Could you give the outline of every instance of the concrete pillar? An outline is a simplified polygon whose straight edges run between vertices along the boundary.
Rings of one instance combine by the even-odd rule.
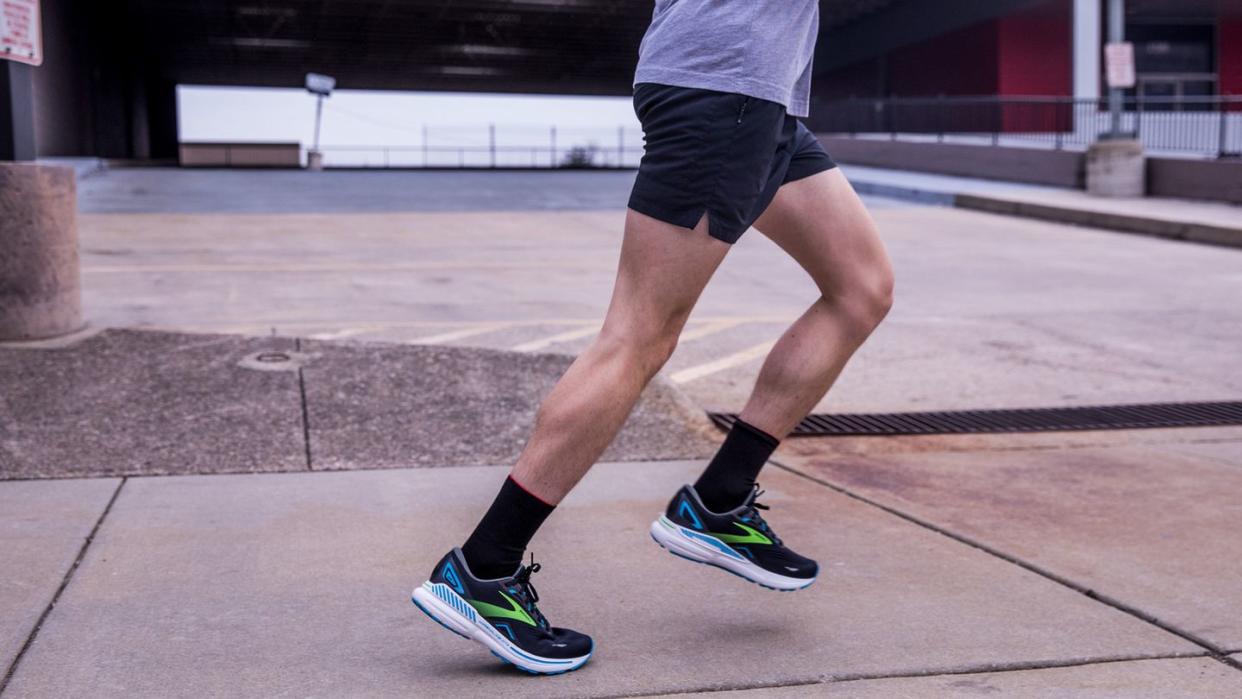
[[[0,162],[0,340],[31,340],[58,336],[79,330],[84,325],[82,320],[74,170],[68,167],[6,162]]]
[[[1136,140],[1124,139],[1101,140],[1089,148],[1086,155],[1086,180],[1088,193],[1099,197],[1141,197],[1145,195],[1146,187],[1146,161],[1142,144]]]

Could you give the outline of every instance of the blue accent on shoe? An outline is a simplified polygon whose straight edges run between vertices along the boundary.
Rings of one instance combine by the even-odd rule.
[[[419,610],[438,624],[446,629],[459,636],[468,640],[473,640],[468,637],[460,633],[443,622],[430,611],[422,606],[415,598],[411,597],[411,600]]]
[[[687,499],[683,497],[679,506],[678,515],[689,519],[695,528],[699,530],[703,530],[704,526]]]
[[[680,531],[686,536],[696,539],[713,547],[733,558],[742,559],[743,557],[727,545],[714,537],[698,533],[680,526]]]
[[[466,594],[462,584],[451,560],[445,563],[443,571],[443,576],[456,591],[462,595]]]
[[[507,623],[499,622],[489,622],[495,627],[499,629],[503,629],[508,636],[509,636],[511,640],[516,641],[516,637],[511,628]]]
[[[743,546],[738,546],[734,548],[739,551],[745,555],[753,561],[754,559],[754,554],[747,547]]]
[[[663,549],[669,553],[679,558],[698,564],[706,565],[729,573],[746,581],[767,589],[780,592],[789,592],[804,590],[816,581],[812,578],[807,584],[797,588],[787,589],[775,588],[752,580],[729,569],[715,564],[697,560],[681,554],[666,547],[653,535],[651,538]]]

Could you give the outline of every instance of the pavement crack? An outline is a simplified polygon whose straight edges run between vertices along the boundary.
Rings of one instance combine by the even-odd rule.
[[[1007,553],[999,549],[862,495],[830,481],[811,475],[773,459],[770,463],[787,472],[815,483],[916,525],[978,550],[1080,593],[1087,597],[1170,633],[1206,650],[1211,656],[1228,664],[1238,662],[1228,658],[1228,650],[1189,631],[1177,627],[1147,612],[1051,571]]]
[[[35,623],[23,644],[0,680],[0,695],[3,695],[27,652],[32,646],[44,623],[58,602],[80,565],[93,541],[128,480],[128,477],[122,477],[80,548],[76,557],[66,572],[53,596]]]
[[[1019,661],[1008,663],[986,664],[953,668],[934,668],[903,672],[880,672],[831,675],[816,679],[747,683],[723,686],[712,686],[653,693],[647,692],[606,695],[610,699],[640,699],[647,697],[676,696],[793,687],[808,687],[874,680],[922,678],[1015,672],[1069,668],[1155,660],[1180,660],[1200,658],[1218,658],[1207,652],[1167,654],[1140,654],[1117,656],[1109,656],[1059,661]]]
[[[314,470],[313,464],[309,415],[304,367],[299,366],[297,372],[301,410],[301,416],[306,467],[307,470]],[[302,345],[302,338],[295,338],[295,350],[301,353]]]

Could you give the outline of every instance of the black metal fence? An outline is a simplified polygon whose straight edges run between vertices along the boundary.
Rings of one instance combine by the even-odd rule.
[[[947,97],[933,98],[846,99],[817,105],[812,126],[816,132],[892,139],[1041,147],[1082,150],[1113,131],[1113,119],[1106,99],[1090,100],[1050,97],[997,98],[993,97]],[[1140,139],[1149,151],[1190,154],[1212,157],[1237,157],[1242,155],[1242,96],[1215,97],[1125,98],[1119,126],[1122,133]]]
[[[543,169],[568,168],[572,169],[635,168],[643,155],[643,133],[632,126],[566,127],[500,123],[486,124],[426,125],[417,143],[404,145],[330,145],[321,147],[327,167],[396,168],[452,168]]]

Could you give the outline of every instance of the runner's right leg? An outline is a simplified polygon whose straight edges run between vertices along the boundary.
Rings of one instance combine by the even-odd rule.
[[[430,616],[454,632],[481,643],[499,657],[529,672],[552,674],[577,669],[589,659],[594,643],[584,634],[551,626],[535,606],[537,598],[528,578],[539,566],[520,566],[524,549],[544,519],[592,466],[619,431],[643,389],[672,353],[681,331],[703,289],[731,246],[707,234],[707,217],[692,231],[629,210],[613,296],[600,335],[574,362],[542,404],[537,416],[534,432],[492,506],[464,546],[449,552],[437,565],[430,579],[414,592],[413,601]]]

